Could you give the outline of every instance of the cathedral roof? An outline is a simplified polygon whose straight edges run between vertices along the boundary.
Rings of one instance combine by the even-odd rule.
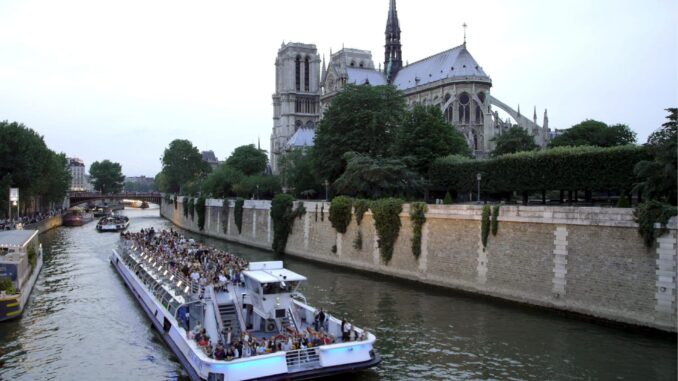
[[[347,83],[359,85],[365,84],[369,84],[373,86],[386,85],[386,80],[382,73],[376,70],[372,69],[359,68],[351,67],[347,67],[346,70],[348,78]]]
[[[303,127],[298,129],[290,138],[287,143],[287,148],[297,148],[310,147],[314,145],[315,128],[309,128]]]
[[[402,91],[403,90],[445,79],[473,79],[482,81],[491,82],[489,77],[478,64],[468,51],[464,44],[403,67],[399,71],[392,84]]]

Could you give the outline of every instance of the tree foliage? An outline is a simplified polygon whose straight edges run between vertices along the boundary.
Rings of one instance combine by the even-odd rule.
[[[373,158],[367,155],[350,152],[343,155],[347,163],[345,172],[334,182],[334,187],[339,194],[358,197],[371,198],[419,194],[423,188],[424,182],[423,177],[409,169],[407,165],[400,160],[392,158]]]
[[[0,121],[0,211],[7,213],[8,200],[10,187],[16,187],[20,189],[20,207],[35,203],[38,207],[45,208],[51,203],[61,202],[65,196],[71,182],[71,177],[67,167],[68,162],[64,154],[58,154],[48,148],[44,142],[43,137],[21,124],[14,122]]]
[[[167,183],[167,191],[172,192],[181,192],[184,184],[192,180],[203,178],[212,171],[208,163],[202,160],[202,156],[198,150],[190,141],[186,140],[176,139],[170,143],[169,147],[165,149],[164,153],[161,159],[163,167],[162,172],[164,173]]]
[[[346,152],[352,151],[374,157],[387,156],[394,138],[395,132],[405,111],[405,101],[401,93],[394,86],[364,86],[348,85],[342,92],[333,97],[327,110],[318,126],[315,137],[313,154],[318,172],[322,179],[334,181],[344,172],[344,163],[340,160]]]
[[[234,186],[242,181],[245,177],[242,172],[226,164],[222,164],[209,174],[202,184],[202,192],[215,198],[225,198],[235,193]]]
[[[313,195],[322,193],[322,182],[319,177],[316,170],[312,148],[308,148],[307,150],[295,149],[288,152],[283,155],[280,161],[281,175],[283,184],[289,187],[292,193],[297,197],[309,197]]]
[[[404,119],[400,128],[398,128],[393,146],[393,153],[395,157],[403,157],[410,156],[412,163],[411,167],[424,176],[428,174],[430,164],[437,158],[452,154],[470,155],[470,150],[464,136],[450,124],[446,122],[442,113],[438,107],[417,105],[412,111],[405,112]]]
[[[239,196],[248,198],[271,199],[275,194],[280,192],[280,182],[278,176],[263,174],[255,175],[245,177],[238,183],[234,185],[233,190]]]
[[[195,208],[198,215],[198,227],[200,231],[204,230],[205,222],[205,214],[206,200],[204,197],[200,197],[196,200],[195,204]]]
[[[226,163],[230,167],[238,170],[247,176],[261,174],[265,172],[268,161],[265,151],[258,149],[252,144],[248,145],[244,145],[236,148],[231,155],[227,158]]]
[[[107,160],[100,161],[102,162],[96,161],[91,164],[89,171],[90,177],[93,183],[95,190],[99,191],[103,194],[117,193],[123,190],[125,176],[122,173],[122,166],[118,163]]]
[[[627,125],[620,124],[609,126],[602,122],[594,120],[586,120],[566,130],[563,134],[556,137],[551,140],[550,147],[571,146],[589,146],[608,147],[628,145],[636,143],[636,133],[631,130]]]
[[[492,139],[495,143],[496,147],[491,155],[494,157],[507,154],[525,151],[533,151],[539,148],[535,143],[533,137],[528,134],[526,130],[517,126],[512,127],[502,134]]]
[[[238,233],[241,234],[242,230],[243,208],[244,210],[244,199],[242,198],[238,198],[235,200],[234,207],[234,221],[238,229]]]
[[[640,181],[636,186],[635,190],[641,191],[646,198],[668,203],[676,206],[678,193],[677,189],[678,149],[678,109],[674,108],[666,109],[670,113],[667,117],[668,121],[662,125],[662,128],[652,133],[648,139],[646,146],[653,155],[652,160],[645,160],[638,163],[634,168],[634,172]]]
[[[670,218],[678,215],[678,209],[674,206],[655,200],[649,200],[637,206],[634,212],[634,219],[638,224],[638,231],[647,247],[652,247],[657,239],[668,232],[666,227]],[[659,224],[659,228],[656,228],[655,224]]]

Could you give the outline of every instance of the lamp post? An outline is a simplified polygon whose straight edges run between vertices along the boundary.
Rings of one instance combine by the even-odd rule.
[[[480,183],[482,178],[481,173],[477,173],[476,177],[477,181],[477,204],[479,204],[481,203],[480,198]]]
[[[326,179],[324,183],[326,190],[326,194],[325,201],[328,201],[328,191],[329,181],[327,180]]]

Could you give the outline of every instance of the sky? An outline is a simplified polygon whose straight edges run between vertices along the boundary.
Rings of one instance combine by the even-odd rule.
[[[161,154],[173,139],[188,139],[200,150],[212,150],[223,161],[237,146],[261,142],[262,149],[268,150],[272,128],[272,95],[275,90],[275,59],[282,42],[315,43],[321,57],[345,47],[371,50],[377,67],[383,58],[384,33],[389,0],[291,0],[223,1],[62,0],[58,1],[0,0],[0,120],[17,121],[41,133],[50,149],[83,159],[88,167],[93,161],[108,159],[122,164],[125,176],[153,176],[161,170]],[[397,0],[404,61],[414,62],[463,43],[463,23],[467,23],[467,48],[493,80],[492,95],[530,117],[536,105],[540,124],[546,107],[551,128],[567,128],[586,119],[597,119],[609,124],[626,123],[637,133],[640,144],[666,120],[665,108],[678,106],[678,3],[674,0],[579,0],[557,1],[521,0]]]

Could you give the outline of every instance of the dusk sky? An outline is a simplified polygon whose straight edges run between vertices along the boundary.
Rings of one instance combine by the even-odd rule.
[[[0,1],[0,120],[18,121],[42,134],[51,149],[84,159],[88,167],[93,161],[107,159],[121,163],[126,176],[154,175],[161,170],[160,157],[170,141],[177,138],[188,139],[201,150],[213,150],[222,161],[239,145],[261,142],[262,148],[268,150],[271,131],[276,53],[283,41],[315,43],[321,56],[345,47],[371,50],[377,66],[383,58],[384,32],[389,0],[327,2],[310,0],[177,2],[173,1],[102,1],[80,0],[42,1]],[[624,122],[637,132],[639,144],[665,121],[665,108],[678,105],[678,2],[673,0],[613,1],[588,0],[554,1],[523,0],[515,1],[397,0],[405,61],[413,62],[463,43],[462,23],[467,22],[468,49],[493,80],[492,95],[530,117],[536,105],[539,124],[547,107],[551,128],[567,128],[589,117],[611,124]]]

